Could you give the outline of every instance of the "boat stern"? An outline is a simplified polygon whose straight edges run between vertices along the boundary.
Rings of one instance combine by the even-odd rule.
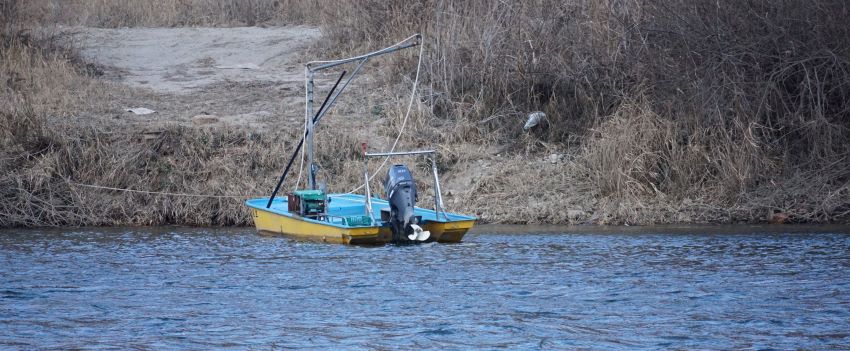
[[[462,221],[438,222],[426,222],[424,225],[424,229],[430,231],[432,238],[439,243],[457,243],[461,242],[464,236],[475,224],[475,220],[460,220]]]

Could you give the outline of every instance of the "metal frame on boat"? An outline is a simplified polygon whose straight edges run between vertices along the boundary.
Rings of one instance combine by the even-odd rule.
[[[430,241],[445,242],[460,242],[465,234],[475,223],[476,217],[445,212],[434,150],[423,150],[400,152],[367,153],[364,146],[364,158],[426,155],[431,163],[434,186],[434,206],[432,210],[415,207],[416,189],[409,171],[402,165],[395,165],[390,169],[402,168],[406,177],[397,186],[400,190],[387,191],[387,200],[373,198],[369,184],[371,179],[368,169],[364,167],[364,195],[351,194],[326,194],[317,187],[313,137],[315,128],[340,95],[370,58],[394,52],[423,44],[421,36],[416,34],[390,47],[355,57],[337,60],[308,62],[305,69],[305,133],[269,198],[252,199],[245,202],[251,209],[255,224],[259,231],[282,234],[313,240],[351,244],[374,244]],[[321,105],[318,111],[314,111],[314,80],[316,72],[354,62],[358,65],[337,92],[336,89],[347,72],[343,72]],[[307,190],[294,191],[285,198],[275,198],[296,157],[306,142]],[[400,194],[391,198],[390,193]]]

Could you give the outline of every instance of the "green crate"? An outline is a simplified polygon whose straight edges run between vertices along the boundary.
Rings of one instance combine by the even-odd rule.
[[[349,216],[342,218],[344,219],[344,223],[348,226],[368,226],[372,224],[371,218],[368,216]]]

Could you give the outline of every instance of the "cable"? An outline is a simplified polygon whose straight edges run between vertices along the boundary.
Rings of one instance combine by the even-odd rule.
[[[396,138],[395,139],[389,152],[390,153],[394,152],[395,149],[401,136],[404,132],[412,107],[416,95],[421,69],[421,65],[423,60],[424,48],[424,39],[420,44],[420,49],[419,56],[415,78],[409,102],[402,125]],[[375,172],[369,177],[367,181],[371,181],[376,176],[389,160],[390,156],[387,156]],[[345,194],[351,194],[365,187],[365,183],[350,191]]]
[[[69,184],[81,187],[127,192],[158,195],[175,196],[194,197],[217,198],[223,198],[244,199],[262,197],[262,195],[210,195],[198,194],[178,193],[164,192],[148,191],[120,188],[84,184],[68,181]]]

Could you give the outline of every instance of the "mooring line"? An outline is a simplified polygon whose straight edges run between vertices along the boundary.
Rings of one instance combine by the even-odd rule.
[[[216,198],[249,199],[247,198],[263,197],[260,195],[212,195],[200,194],[178,193],[166,192],[150,191],[111,187],[77,183],[69,180],[68,183],[76,186],[83,187],[106,190],[147,194],[156,195],[174,196],[193,197]]]

